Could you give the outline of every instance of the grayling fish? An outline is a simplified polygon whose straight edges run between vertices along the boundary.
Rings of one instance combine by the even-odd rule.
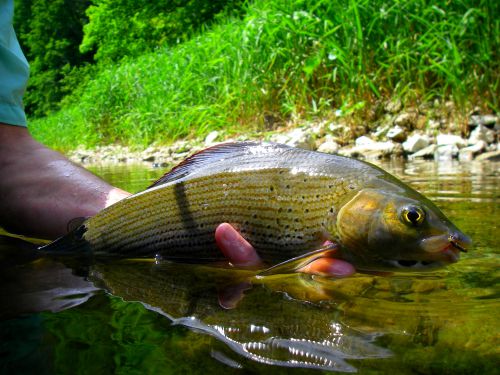
[[[171,259],[198,261],[214,260],[223,257],[215,245],[214,231],[221,222],[231,223],[253,245],[264,260],[270,263],[286,262],[269,272],[291,272],[319,257],[333,255],[346,260],[362,270],[425,269],[438,267],[458,261],[460,251],[465,251],[471,240],[455,227],[434,204],[401,181],[379,168],[368,163],[350,158],[299,149],[279,144],[254,142],[219,144],[195,154],[177,166],[146,190],[131,196],[107,208],[87,220],[74,231],[43,248],[46,252],[72,251],[82,247],[90,247],[94,254],[127,257],[150,257],[158,255]],[[323,248],[324,241],[331,241],[334,245]]]

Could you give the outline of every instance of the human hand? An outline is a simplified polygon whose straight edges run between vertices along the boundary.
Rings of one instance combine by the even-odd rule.
[[[222,223],[217,228],[215,234],[215,238],[217,245],[226,258],[230,260],[233,265],[240,266],[244,266],[249,267],[262,265],[262,261],[251,244],[243,238],[239,232],[228,223]],[[303,273],[334,277],[344,277],[352,275],[355,271],[354,267],[349,263],[339,259],[331,258],[320,258],[303,267],[298,271]]]

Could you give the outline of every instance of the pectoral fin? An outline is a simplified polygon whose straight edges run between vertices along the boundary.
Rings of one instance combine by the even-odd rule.
[[[321,248],[294,258],[288,260],[273,266],[258,273],[256,276],[268,276],[272,275],[298,272],[299,270],[317,259],[325,257],[329,257],[335,253],[338,249],[339,245],[335,243],[329,243],[329,244]]]

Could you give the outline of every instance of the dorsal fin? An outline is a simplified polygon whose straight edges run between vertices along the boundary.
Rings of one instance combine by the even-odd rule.
[[[264,152],[279,149],[289,149],[289,146],[266,142],[248,141],[238,142],[222,143],[200,151],[192,155],[183,161],[152,184],[148,189],[177,180],[186,176],[198,170],[215,162],[234,157],[244,155],[248,153],[256,152],[258,147],[259,152]]]

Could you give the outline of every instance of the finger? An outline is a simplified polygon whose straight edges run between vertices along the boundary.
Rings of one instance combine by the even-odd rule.
[[[254,266],[261,263],[260,259],[252,245],[241,236],[241,234],[228,223],[222,223],[217,228],[215,232],[215,239],[217,245],[225,257],[229,259],[231,263],[237,266]]]
[[[331,258],[320,258],[299,269],[299,273],[300,272],[317,275],[333,277],[344,277],[352,275],[356,272],[354,267],[349,263],[345,261],[337,259]]]

